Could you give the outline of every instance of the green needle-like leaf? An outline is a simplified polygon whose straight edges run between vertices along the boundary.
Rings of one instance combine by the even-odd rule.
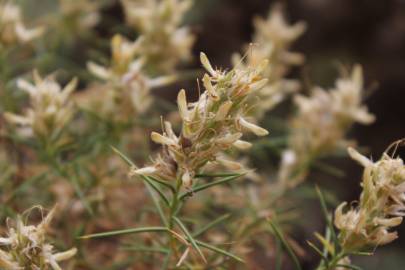
[[[326,219],[327,225],[330,231],[333,242],[335,247],[335,251],[336,251],[339,245],[338,241],[334,228],[331,218],[331,216],[328,211],[325,199],[322,192],[321,191],[318,186],[315,186],[316,191],[318,195],[321,205],[323,213]]]
[[[193,189],[184,193],[180,195],[179,199],[182,200],[186,197],[198,192],[209,188],[213,186],[227,183],[232,181],[245,174],[236,174],[238,175],[234,175],[226,177],[222,179],[204,184],[198,186],[193,188]]]
[[[141,228],[135,228],[119,230],[106,232],[93,234],[82,236],[78,238],[81,239],[100,238],[107,237],[121,235],[128,234],[132,234],[148,232],[166,232],[169,230],[165,227],[143,227]]]
[[[178,224],[181,229],[186,235],[191,244],[197,251],[205,263],[206,262],[207,262],[205,257],[201,250],[198,246],[195,240],[186,227],[182,222],[181,220],[176,217],[173,217],[173,220]]]
[[[296,269],[300,270],[302,269],[298,259],[297,257],[288,243],[285,239],[282,233],[278,228],[276,224],[269,220],[269,223],[275,235],[281,242],[289,255],[293,261],[296,267]]]
[[[358,270],[362,270],[362,268],[357,266],[344,264],[337,264],[336,267],[346,268],[347,269]]]
[[[196,243],[200,246],[201,246],[210,250],[218,253],[229,257],[234,259],[239,262],[244,263],[244,260],[237,256],[227,251],[217,247],[201,241],[197,240],[196,239]]]
[[[228,213],[223,215],[211,222],[204,226],[200,229],[193,233],[193,237],[196,237],[202,234],[211,228],[224,221],[230,217],[232,215]]]
[[[146,186],[150,195],[151,195],[153,202],[164,225],[167,227],[168,227],[168,222],[161,207],[158,199],[156,195],[152,189],[154,189],[148,184],[150,183],[146,183]]]

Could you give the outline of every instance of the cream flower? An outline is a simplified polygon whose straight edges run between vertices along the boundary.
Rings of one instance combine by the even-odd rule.
[[[0,4],[0,44],[9,45],[16,43],[25,43],[30,41],[38,37],[43,34],[44,28],[40,27],[29,29],[24,26],[23,19],[20,7],[11,1],[2,1]]]
[[[11,113],[5,113],[6,120],[12,124],[19,126],[18,130],[21,136],[30,136],[34,135],[41,138],[50,138],[58,135],[71,119],[74,113],[73,103],[70,100],[70,95],[75,89],[78,81],[74,79],[63,88],[51,77],[41,78],[35,70],[33,74],[34,80],[34,85],[22,79],[17,80],[18,87],[29,94],[30,100],[30,106],[27,110],[24,115],[18,115]]]
[[[176,65],[181,62],[189,60],[191,55],[191,48],[194,42],[195,38],[190,32],[188,28],[180,26],[185,13],[190,7],[192,2],[188,0],[121,0],[126,16],[127,23],[136,28],[142,37],[142,48],[138,54],[146,58],[147,66],[152,66],[154,70],[168,73],[172,73]]]
[[[390,243],[398,237],[397,232],[392,229],[402,223],[403,216],[405,216],[405,167],[403,161],[399,158],[393,158],[384,153],[380,161],[374,162],[363,156],[353,149],[349,147],[349,153],[352,158],[360,163],[364,168],[362,183],[363,190],[361,194],[358,206],[345,211],[346,202],[342,203],[335,211],[335,226],[340,230],[339,239],[342,248],[346,251],[360,251],[366,247],[373,247]]]
[[[74,248],[64,252],[55,252],[53,246],[47,242],[46,235],[48,229],[51,221],[55,213],[55,208],[53,208],[39,225],[28,225],[24,224],[22,217],[18,217],[16,221],[15,226],[8,229],[7,237],[0,238],[0,264],[1,268],[6,270],[41,269],[46,270],[48,269],[59,270],[63,269],[57,263],[72,258],[76,253],[78,249]]]
[[[348,143],[345,139],[345,135],[348,130],[354,123],[369,124],[374,121],[374,116],[368,112],[367,108],[362,103],[363,81],[362,68],[358,65],[356,65],[349,76],[342,77],[337,80],[334,88],[329,91],[324,90],[320,88],[315,88],[309,97],[301,95],[295,96],[294,100],[298,107],[298,112],[291,122],[291,134],[289,140],[288,152],[295,154],[295,164],[288,163],[288,164],[282,162],[279,177],[283,182],[289,182],[289,185],[295,185],[303,180],[308,167],[313,160],[343,147],[347,147]]]
[[[100,89],[105,91],[101,104],[97,104],[91,108],[96,109],[107,115],[116,116],[122,116],[127,117],[129,114],[145,112],[151,104],[152,100],[150,92],[153,88],[159,87],[171,83],[176,79],[174,75],[151,78],[144,72],[145,64],[145,58],[136,56],[142,45],[142,38],[137,39],[135,42],[130,42],[120,35],[116,35],[112,38],[111,45],[112,57],[110,66],[106,67],[90,62],[88,66],[89,71],[99,78],[106,82],[105,89]]]
[[[260,118],[264,116],[265,112],[270,110],[284,99],[289,94],[298,90],[300,86],[298,81],[284,78],[291,66],[300,65],[304,62],[304,55],[289,51],[293,42],[304,33],[307,25],[303,22],[298,22],[292,25],[288,24],[282,12],[281,6],[275,5],[270,11],[267,19],[259,18],[255,18],[254,23],[255,29],[255,33],[247,53],[243,60],[240,55],[236,54],[233,57],[234,66],[242,65],[246,64],[252,66],[256,66],[264,59],[268,59],[269,63],[263,72],[263,77],[268,79],[263,87],[261,87],[257,94],[259,98],[251,100],[256,118]]]
[[[257,67],[248,67],[241,69],[236,68],[228,72],[220,70],[214,70],[205,54],[201,53],[201,61],[208,73],[204,75],[203,79],[205,90],[196,102],[191,103],[187,102],[185,90],[180,91],[177,99],[180,115],[183,121],[182,130],[179,136],[175,135],[169,122],[165,122],[163,134],[153,132],[151,136],[153,141],[162,145],[163,149],[154,161],[153,165],[133,171],[139,174],[151,174],[169,180],[181,179],[184,187],[190,187],[195,174],[209,162],[227,162],[228,166],[231,161],[224,161],[220,159],[221,152],[235,146],[246,148],[250,146],[249,142],[240,141],[243,131],[248,130],[259,136],[264,136],[268,134],[267,130],[245,120],[246,108],[246,101],[250,95],[254,95],[256,90],[263,85],[261,74],[267,62]],[[234,161],[232,167],[240,169],[242,166]]]

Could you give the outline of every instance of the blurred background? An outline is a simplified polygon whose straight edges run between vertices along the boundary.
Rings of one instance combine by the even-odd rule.
[[[305,21],[308,27],[306,32],[294,45],[293,50],[303,53],[306,57],[306,63],[301,67],[293,69],[289,76],[300,79],[305,82],[303,92],[308,92],[308,86],[319,85],[327,88],[332,87],[338,72],[339,65],[350,65],[358,62],[363,66],[367,88],[366,103],[369,109],[377,118],[376,122],[367,126],[355,125],[348,137],[359,142],[375,160],[379,158],[382,152],[394,141],[405,136],[405,0],[368,1],[364,0],[291,0],[281,1],[259,0],[196,0],[186,19],[197,37],[193,51],[196,60],[200,51],[206,52],[217,66],[231,67],[230,59],[233,52],[241,52],[246,44],[250,42],[253,32],[252,19],[256,16],[265,17],[273,4],[281,2],[290,22]],[[348,159],[334,159],[329,160],[347,174],[342,178],[334,178],[315,171],[307,178],[316,184],[326,178],[322,185],[334,190],[339,201],[356,199],[360,193],[359,181],[361,177],[362,168]],[[379,248],[376,252],[376,256],[353,259],[366,270],[386,269],[395,270],[403,269],[405,246],[405,225],[401,226],[399,240],[386,247]],[[323,219],[319,212],[319,204],[315,202],[303,207],[308,215],[302,220],[308,224],[308,229],[302,229],[302,234],[294,235],[310,254],[305,264],[306,269],[313,269],[319,258],[305,246],[305,239],[311,238],[314,230],[323,231]],[[118,3],[106,6],[102,12],[109,23],[124,21],[123,11]],[[99,24],[95,30],[108,39],[118,29],[111,29]],[[79,53],[73,55],[71,60],[79,65],[83,64]],[[30,13],[42,13],[35,10],[33,2],[26,1]],[[197,70],[201,65],[196,61],[190,65]],[[188,85],[195,87],[195,81],[190,81]],[[404,160],[403,149],[398,151]],[[108,48],[107,42],[103,47]]]
[[[367,89],[366,103],[370,111],[377,116],[376,122],[367,126],[355,125],[348,136],[358,141],[361,146],[366,146],[369,153],[377,159],[390,143],[405,136],[405,1],[397,0],[376,1],[354,0],[295,0],[281,1],[259,0],[206,0],[198,1],[189,19],[195,21],[195,31],[199,37],[193,50],[197,56],[199,51],[205,51],[217,65],[230,66],[230,57],[233,52],[238,51],[251,40],[253,29],[252,20],[254,16],[266,17],[270,7],[276,3],[282,3],[290,22],[305,21],[308,27],[304,35],[295,44],[292,50],[302,52],[306,57],[306,64],[292,72],[289,76],[301,78],[311,84],[316,84],[327,88],[332,86],[337,75],[339,64],[350,65],[358,62],[363,66]],[[398,270],[403,268],[405,245],[405,226],[401,226],[399,241],[377,250],[375,256],[354,259],[365,269],[372,270],[383,269]],[[337,159],[332,161],[347,174],[341,179],[326,177],[332,190],[336,190],[338,200],[355,200],[360,191],[359,182],[361,177],[362,168],[348,159]],[[307,178],[313,182],[322,181],[322,175],[315,172]],[[312,232],[308,231],[299,237],[303,246],[305,237],[311,237]],[[314,261],[308,261],[306,268],[311,270],[318,257],[313,256]],[[322,232],[322,216],[314,216],[321,222],[317,229]],[[401,157],[405,158],[403,148],[400,152]],[[318,207],[315,203],[307,208]]]

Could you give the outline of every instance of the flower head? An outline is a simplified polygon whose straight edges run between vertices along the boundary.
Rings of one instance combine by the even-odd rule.
[[[144,56],[148,65],[153,67],[156,70],[171,73],[179,62],[190,59],[191,48],[195,38],[190,33],[189,28],[180,26],[185,13],[190,7],[192,2],[188,0],[122,0],[122,2],[126,16],[127,23],[136,28],[142,37],[142,47],[140,51],[140,55]]]
[[[50,76],[42,79],[35,70],[33,74],[34,80],[33,84],[23,79],[19,79],[17,84],[20,89],[28,93],[30,100],[30,106],[27,110],[24,115],[18,115],[11,113],[5,113],[6,120],[15,125],[19,126],[18,132],[22,135],[34,135],[41,138],[48,137],[53,137],[59,134],[71,119],[74,113],[73,103],[70,100],[70,95],[75,89],[78,81],[74,79],[63,88],[56,82],[54,78]]]
[[[111,63],[109,67],[105,67],[91,62],[88,65],[88,69],[97,77],[107,82],[106,89],[100,89],[105,92],[102,96],[101,104],[96,104],[96,109],[101,110],[104,114],[115,115],[127,115],[135,113],[143,113],[148,109],[152,101],[150,93],[151,89],[171,83],[175,80],[175,76],[165,76],[150,78],[145,72],[145,58],[136,56],[141,48],[143,38],[138,38],[136,41],[132,42],[119,35],[115,35],[111,41]],[[126,113],[116,113],[123,110]],[[100,95],[100,93],[95,94]]]
[[[181,179],[185,186],[189,186],[195,174],[209,162],[215,162],[220,153],[236,145],[245,147],[247,143],[240,140],[244,131],[249,131],[259,136],[264,136],[268,134],[266,130],[247,120],[246,113],[246,101],[263,83],[262,72],[266,62],[258,67],[236,68],[228,72],[212,68],[211,64],[205,54],[201,53],[201,62],[208,73],[203,76],[204,91],[196,102],[188,102],[185,90],[181,90],[178,95],[177,100],[180,115],[182,119],[182,130],[179,136],[175,134],[170,123],[165,121],[163,134],[153,132],[151,136],[153,141],[162,145],[162,150],[151,166],[134,171],[142,175],[146,172],[166,179]]]
[[[369,124],[374,121],[374,116],[368,112],[367,108],[362,103],[363,82],[361,66],[356,65],[349,76],[342,77],[337,80],[334,88],[329,91],[324,90],[320,88],[315,88],[310,96],[297,95],[294,100],[298,107],[298,112],[291,122],[292,128],[292,133],[289,139],[289,148],[287,151],[289,156],[294,155],[295,163],[281,164],[282,167],[283,177],[287,182],[290,177],[290,183],[295,184],[301,181],[305,174],[305,170],[311,161],[316,158],[332,152],[339,148],[346,147],[348,144],[344,136],[353,123]],[[289,172],[286,172],[288,166]]]
[[[381,159],[377,162],[373,162],[350,147],[348,150],[351,157],[365,167],[361,184],[363,189],[360,198],[358,206],[345,211],[346,202],[342,203],[335,211],[335,225],[340,231],[339,240],[344,250],[349,251],[359,251],[365,247],[383,245],[390,243],[398,237],[396,232],[391,230],[402,223],[403,216],[405,216],[405,166],[401,158],[393,158],[384,153]]]
[[[4,45],[8,45],[18,43],[25,43],[30,41],[38,37],[43,34],[44,30],[42,27],[40,27],[29,29],[24,26],[23,19],[20,7],[11,1],[2,1],[0,4],[0,44]]]
[[[1,268],[6,270],[41,269],[45,270],[49,269],[56,270],[62,270],[58,263],[58,262],[70,259],[76,254],[77,250],[75,247],[65,252],[55,252],[53,247],[47,240],[47,233],[51,221],[55,213],[55,208],[53,208],[39,225],[29,225],[25,224],[21,216],[17,217],[14,226],[10,226],[6,237],[0,237],[0,264]]]
[[[268,111],[284,99],[287,94],[297,91],[300,86],[298,81],[284,78],[291,66],[301,65],[304,61],[304,57],[302,54],[289,51],[290,47],[296,39],[304,33],[307,25],[303,22],[298,22],[292,25],[288,24],[282,11],[281,6],[277,5],[270,10],[267,20],[259,17],[254,19],[255,33],[249,51],[244,58],[237,54],[233,55],[233,62],[235,66],[246,64],[252,66],[256,66],[264,59],[268,59],[269,63],[263,71],[263,77],[268,79],[265,85],[258,91],[259,101],[255,100],[250,101],[254,104],[254,111],[257,117],[262,117],[266,111]]]

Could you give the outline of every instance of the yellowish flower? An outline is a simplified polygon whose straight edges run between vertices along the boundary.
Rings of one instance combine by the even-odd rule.
[[[290,52],[289,50],[294,41],[304,33],[307,25],[303,22],[299,22],[292,25],[288,24],[282,11],[281,6],[275,5],[270,11],[267,19],[257,17],[254,21],[255,31],[249,50],[244,59],[236,53],[233,57],[233,62],[235,66],[246,64],[252,66],[256,66],[264,59],[268,59],[269,63],[263,72],[263,77],[268,79],[264,87],[261,87],[257,94],[258,98],[251,101],[256,118],[261,118],[265,112],[270,110],[276,105],[284,99],[287,94],[297,91],[300,86],[299,82],[296,80],[284,78],[291,66],[301,65],[304,61],[304,57],[301,53]]]
[[[402,220],[405,215],[405,167],[403,161],[399,158],[393,158],[384,153],[381,159],[377,162],[373,162],[350,147],[348,151],[351,157],[365,167],[361,185],[363,189],[359,201],[358,206],[345,211],[346,202],[342,203],[335,211],[335,226],[340,230],[339,239],[342,248],[346,251],[360,251],[367,247],[373,247],[390,243],[398,237],[397,232],[392,229],[401,224]]]
[[[345,139],[345,135],[348,130],[354,123],[369,124],[374,121],[374,116],[368,112],[367,108],[362,103],[363,81],[362,68],[357,64],[352,70],[350,76],[339,78],[336,82],[335,87],[329,91],[324,90],[320,88],[315,88],[309,97],[301,95],[295,96],[294,100],[298,107],[298,112],[291,122],[291,132],[288,149],[284,153],[285,157],[283,157],[279,177],[281,181],[289,182],[289,185],[294,185],[302,181],[309,166],[310,162],[317,158],[332,152],[343,147],[347,147],[348,143]]]
[[[185,89],[180,91],[177,99],[180,115],[183,121],[181,134],[177,136],[174,132],[169,122],[165,122],[163,134],[153,132],[151,136],[153,141],[162,145],[163,149],[154,161],[153,165],[132,171],[136,174],[150,174],[169,180],[181,179],[184,187],[190,187],[195,174],[209,162],[225,162],[229,168],[231,162],[220,159],[221,152],[234,146],[249,147],[249,143],[241,141],[242,132],[247,130],[259,136],[264,136],[268,134],[266,130],[246,120],[246,101],[259,87],[263,86],[261,74],[266,65],[267,61],[256,67],[235,68],[229,72],[213,69],[206,55],[201,52],[201,62],[207,71],[203,78],[205,90],[196,102],[191,103],[187,102]],[[231,167],[241,169],[241,165],[234,162]]]
[[[127,23],[135,28],[143,38],[142,45],[139,55],[145,57],[147,65],[152,67],[155,72],[159,72],[172,73],[176,65],[181,62],[189,60],[191,56],[191,48],[194,42],[195,38],[190,32],[189,28],[185,26],[180,26],[185,13],[190,7],[192,3],[190,0],[121,0],[126,16]]]
[[[92,107],[105,114],[115,117],[126,117],[131,114],[145,112],[149,107],[152,101],[150,93],[151,89],[171,83],[175,80],[175,76],[163,76],[151,78],[144,72],[145,64],[145,57],[136,57],[142,45],[143,38],[139,38],[135,42],[131,42],[120,35],[116,35],[112,38],[111,45],[112,57],[110,67],[101,66],[92,62],[88,63],[88,69],[96,76],[106,82],[106,85],[100,89],[96,95],[101,95],[102,98],[100,104],[96,104]]]
[[[12,1],[2,1],[0,4],[0,44],[6,45],[11,45],[17,43],[25,43],[30,41],[38,37],[43,34],[45,28],[39,27],[29,29],[24,26],[21,8]]]
[[[0,237],[0,263],[1,269],[8,270],[12,270],[37,269],[46,270],[50,269],[55,270],[59,270],[63,269],[59,266],[59,262],[72,258],[76,254],[77,249],[73,248],[63,252],[55,252],[53,246],[47,242],[47,238],[46,234],[49,228],[50,223],[55,213],[55,208],[53,208],[39,225],[28,225],[23,222],[23,218],[18,216],[14,226],[8,228],[8,232],[6,237]]]
[[[70,95],[75,89],[78,81],[74,79],[63,88],[57,83],[53,77],[42,78],[35,70],[33,74],[34,80],[34,85],[23,79],[19,79],[17,82],[18,87],[29,94],[30,100],[30,106],[26,111],[24,115],[19,115],[11,113],[5,113],[6,120],[11,123],[18,126],[18,132],[23,136],[35,136],[41,138],[53,138],[58,136],[63,129],[70,121],[74,113],[74,109],[73,104],[70,100]]]

